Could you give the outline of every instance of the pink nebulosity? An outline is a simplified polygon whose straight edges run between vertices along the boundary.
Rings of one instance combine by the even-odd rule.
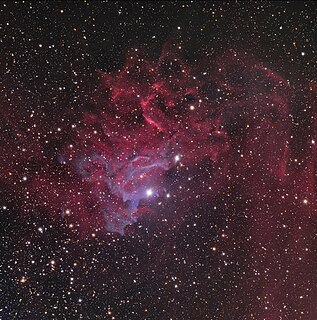
[[[175,48],[165,48],[157,61],[146,60],[137,49],[131,51],[124,66],[116,72],[100,73],[100,85],[93,98],[95,111],[83,113],[74,133],[57,138],[54,133],[41,139],[35,138],[37,132],[45,132],[45,124],[35,117],[18,126],[14,124],[12,113],[3,111],[4,127],[13,132],[14,138],[4,135],[3,154],[14,154],[15,162],[3,156],[1,175],[7,186],[19,192],[19,200],[24,210],[32,210],[61,212],[66,216],[77,216],[83,230],[105,225],[106,230],[123,234],[126,227],[136,221],[139,215],[158,209],[154,202],[170,201],[180,212],[201,200],[207,205],[224,189],[233,184],[240,185],[246,194],[252,194],[259,179],[272,177],[281,183],[289,177],[288,168],[291,130],[290,105],[291,89],[286,80],[245,53],[232,51],[213,61],[205,60],[192,65],[183,61]],[[58,140],[58,160],[45,152],[48,142]]]
[[[83,233],[99,228],[123,235],[140,216],[151,215],[161,211],[178,219],[199,207],[213,208],[213,203],[228,198],[233,200],[236,211],[243,210],[247,223],[248,237],[236,235],[226,249],[234,251],[240,242],[247,247],[247,265],[245,275],[245,292],[250,292],[250,284],[259,288],[248,309],[241,311],[245,319],[276,319],[285,316],[290,319],[300,319],[302,312],[316,315],[314,298],[317,294],[315,281],[316,259],[309,251],[315,248],[315,227],[312,221],[316,213],[316,154],[317,128],[316,117],[317,85],[313,82],[296,88],[278,74],[243,52],[231,51],[212,61],[206,60],[191,64],[182,60],[175,49],[166,48],[156,61],[147,60],[136,50],[131,51],[124,66],[116,72],[100,73],[100,84],[93,97],[94,111],[76,114],[77,121],[72,132],[67,129],[74,122],[74,114],[61,113],[59,122],[21,108],[21,101],[2,101],[1,118],[1,133],[0,178],[3,186],[14,193],[14,201],[25,212],[62,214],[66,221],[77,222]],[[309,300],[300,304],[297,295],[288,293],[295,288],[303,297],[306,292],[311,292]],[[241,308],[240,302],[232,295],[229,307],[238,312]],[[288,315],[284,300],[299,312],[292,317]],[[229,204],[224,201],[229,233],[231,225]],[[272,311],[267,305],[275,306]]]
[[[89,187],[95,208],[103,214],[108,231],[123,233],[126,226],[136,221],[138,215],[145,210],[151,197],[158,197],[164,199],[166,195],[172,194],[174,201],[185,198],[187,205],[199,198],[211,201],[230,179],[230,171],[238,169],[237,177],[242,176],[257,162],[264,166],[273,174],[282,179],[285,175],[288,152],[287,140],[289,135],[288,98],[289,89],[286,81],[272,71],[258,63],[251,57],[232,51],[217,61],[190,67],[174,51],[164,50],[158,61],[152,62],[147,61],[134,49],[127,59],[125,66],[119,71],[107,74],[101,72],[101,84],[94,98],[97,109],[94,113],[86,113],[83,117],[83,124],[74,138],[71,148],[65,148],[62,154],[63,162],[72,167]],[[262,152],[256,152],[259,142],[268,139],[275,139],[273,149],[271,142],[262,144]],[[238,148],[240,138],[247,142],[243,155]],[[178,178],[168,183],[167,176],[176,169]],[[183,185],[180,192],[176,181]],[[206,173],[201,173],[201,167]],[[188,177],[188,171],[193,178]]]

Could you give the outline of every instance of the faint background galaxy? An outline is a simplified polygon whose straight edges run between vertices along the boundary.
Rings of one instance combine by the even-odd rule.
[[[18,319],[217,320],[317,320],[317,148],[317,81],[316,77],[317,7],[314,2],[302,1],[221,2],[217,1],[5,1],[0,3],[0,268],[0,320]]]

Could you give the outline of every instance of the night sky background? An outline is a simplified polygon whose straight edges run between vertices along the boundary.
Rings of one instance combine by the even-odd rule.
[[[0,2],[0,320],[18,319],[217,320],[240,320],[317,319],[317,148],[317,85],[316,78],[317,4],[305,1],[218,2],[206,1],[30,1]]]

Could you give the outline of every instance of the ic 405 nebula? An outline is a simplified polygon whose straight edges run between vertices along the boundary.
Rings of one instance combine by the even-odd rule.
[[[0,1],[0,320],[309,320],[317,320],[317,94],[316,59],[317,1],[78,1]]]
[[[2,178],[9,187],[24,195],[22,207],[26,210],[33,210],[39,207],[65,215],[76,215],[84,230],[103,225],[106,231],[124,234],[126,226],[133,224],[141,214],[151,215],[151,211],[159,210],[161,202],[181,212],[201,201],[209,204],[225,190],[239,184],[240,191],[255,201],[259,197],[267,197],[271,201],[266,189],[273,183],[277,190],[289,190],[286,198],[294,197],[304,205],[312,206],[315,201],[311,190],[314,186],[315,162],[314,118],[309,125],[306,134],[307,154],[304,161],[301,155],[296,154],[296,115],[292,115],[296,90],[287,80],[248,54],[232,50],[211,61],[206,60],[190,64],[183,61],[176,48],[165,47],[160,57],[155,61],[147,60],[138,49],[131,49],[125,64],[119,71],[108,73],[100,72],[100,85],[92,99],[95,110],[83,113],[81,123],[74,132],[57,150],[57,156],[50,159],[43,155],[45,146],[35,144],[31,134],[19,133],[11,124],[9,115],[5,115],[6,134],[10,129],[13,138],[30,143],[31,154],[18,146],[19,151],[27,155],[17,157],[17,162],[8,164],[2,159]],[[302,94],[307,114],[315,108],[315,83],[307,83],[306,94]],[[48,166],[43,175],[40,170],[32,169],[32,163],[36,168]],[[29,165],[25,177],[19,170]],[[17,174],[22,180],[22,186],[16,184]],[[280,198],[274,206],[288,200]],[[10,140],[6,137],[8,148],[12,147]],[[33,126],[40,128],[40,123]]]
[[[247,312],[250,320],[257,313],[257,319],[278,319],[283,313],[283,303],[273,312],[256,308],[258,301],[273,299],[283,301],[293,281],[301,271],[305,259],[309,259],[309,246],[313,240],[311,219],[315,218],[316,206],[316,84],[312,81],[296,86],[253,56],[242,51],[230,50],[215,58],[186,63],[175,44],[164,47],[159,59],[149,59],[138,49],[131,49],[124,65],[117,71],[99,73],[100,85],[92,96],[89,111],[81,112],[79,124],[73,126],[70,133],[59,140],[53,136],[42,139],[35,139],[44,127],[40,119],[36,122],[31,114],[29,124],[14,125],[12,112],[2,111],[2,132],[1,179],[8,189],[16,194],[22,213],[33,212],[62,215],[64,220],[76,222],[83,234],[97,229],[120,235],[130,234],[138,220],[145,221],[159,215],[163,219],[154,221],[180,221],[192,212],[205,207],[205,219],[212,219],[212,208],[220,202],[230,212],[229,195],[237,201],[250,231],[249,255],[255,263],[245,277],[245,290],[256,274],[263,274],[262,289]],[[312,293],[316,291],[313,283],[306,284],[316,265],[310,262],[297,285]],[[287,248],[294,247],[295,253],[290,255],[283,251],[285,242]],[[306,127],[298,126],[298,120],[306,118]],[[8,162],[7,153],[14,154],[14,161]],[[298,296],[287,299],[296,304]],[[287,277],[283,284],[277,280]],[[232,215],[238,215],[234,209]]]
[[[292,140],[290,108],[292,89],[286,80],[248,55],[231,51],[212,63],[205,61],[193,66],[186,64],[174,51],[164,50],[158,61],[150,62],[145,60],[137,50],[132,50],[123,69],[112,74],[101,74],[101,85],[95,97],[96,109],[95,113],[86,113],[83,118],[83,125],[77,132],[71,145],[61,151],[61,157],[81,178],[91,200],[91,207],[84,208],[104,217],[106,230],[123,233],[125,227],[136,220],[137,216],[160,201],[178,203],[178,212],[200,200],[210,202],[233,181],[244,189],[251,194],[259,183],[263,193],[263,176],[284,188],[293,179],[290,158]],[[64,201],[74,212],[79,210],[68,203],[72,199]],[[298,196],[301,201],[305,198],[304,187],[300,192],[304,194]],[[313,152],[313,141],[309,152]],[[309,93],[314,94],[311,87]]]

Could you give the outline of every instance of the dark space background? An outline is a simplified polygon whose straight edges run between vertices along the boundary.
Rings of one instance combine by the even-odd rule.
[[[0,116],[1,120],[0,239],[0,319],[142,319],[177,320],[224,319],[228,320],[249,319],[263,320],[292,319],[317,320],[317,277],[315,179],[314,152],[307,147],[314,138],[316,86],[309,86],[316,78],[317,7],[315,2],[295,1],[214,2],[210,1],[29,1],[7,2],[0,2]],[[15,177],[15,172],[27,174],[33,164],[10,147],[8,136],[29,134],[24,140],[27,148],[36,153],[38,141],[45,140],[44,157],[55,159],[62,145],[69,137],[72,125],[80,123],[83,111],[95,110],[90,98],[99,84],[99,71],[109,72],[123,68],[126,56],[131,47],[137,47],[157,59],[166,43],[175,40],[183,46],[183,58],[190,64],[211,56],[220,57],[231,48],[249,53],[289,82],[294,94],[289,107],[293,127],[291,133],[292,161],[303,163],[301,167],[290,172],[292,182],[284,189],[272,183],[262,187],[252,180],[239,180],[234,187],[214,199],[209,204],[199,203],[166,226],[142,227],[142,221],[137,224],[138,231],[124,236],[101,233],[81,234],[65,220],[58,207],[48,210],[24,210],[21,199],[28,196],[21,186],[25,176]],[[40,172],[46,173],[46,161]],[[250,191],[241,196],[243,187]]]

